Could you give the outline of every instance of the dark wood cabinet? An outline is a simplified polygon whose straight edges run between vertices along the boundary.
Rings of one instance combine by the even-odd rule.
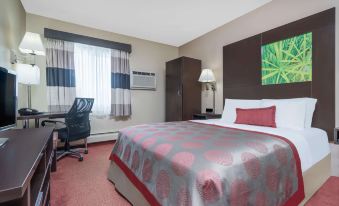
[[[201,112],[201,84],[198,80],[201,72],[201,62],[200,60],[187,57],[181,57],[166,63],[166,121],[179,121],[190,120],[193,118],[193,114]]]

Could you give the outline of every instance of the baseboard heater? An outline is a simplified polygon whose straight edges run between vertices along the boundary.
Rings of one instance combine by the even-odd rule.
[[[111,132],[107,132],[97,133],[89,134],[92,136],[100,135],[113,134],[117,134],[118,132],[119,131],[115,131]]]
[[[88,137],[88,141],[86,142],[91,143],[102,142],[116,140],[115,133],[117,136],[118,132],[119,131],[113,131],[115,132],[110,132],[94,133],[89,136],[91,137]],[[80,141],[75,141],[71,147],[71,149],[78,148],[80,148],[84,147],[84,144],[82,140],[78,140]],[[59,145],[57,148],[59,149],[57,150],[62,150],[63,148],[64,147]],[[98,137],[95,137],[96,136]]]
[[[99,142],[109,141],[116,140],[117,138],[118,131],[114,131],[110,132],[100,132],[91,134],[89,138],[88,136],[88,143],[92,143]]]

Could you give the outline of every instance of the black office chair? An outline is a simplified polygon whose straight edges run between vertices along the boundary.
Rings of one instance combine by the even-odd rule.
[[[83,158],[79,150],[70,148],[70,142],[79,140],[84,139],[85,144],[84,153],[86,154],[88,153],[87,142],[87,137],[89,137],[91,129],[89,117],[94,101],[94,99],[90,98],[76,98],[71,108],[67,114],[65,118],[65,122],[50,120],[46,120],[42,121],[41,125],[43,126],[53,125],[58,133],[58,137],[61,141],[65,143],[63,151],[57,152],[57,160],[58,160],[68,155],[78,158],[82,162]]]

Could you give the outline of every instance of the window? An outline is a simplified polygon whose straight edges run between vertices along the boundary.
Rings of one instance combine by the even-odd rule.
[[[111,50],[106,48],[99,47],[76,43],[74,45],[74,64],[75,68],[76,90],[76,96],[79,97],[96,98],[92,110],[93,114],[101,116],[109,115],[111,112]]]
[[[131,116],[131,102],[129,82],[130,69],[129,64],[129,53],[125,51],[100,47],[89,45],[53,39],[47,39],[46,54],[46,74],[48,102],[48,109],[53,112],[69,110],[73,103],[75,97],[95,98],[92,111],[94,115],[100,116],[119,117],[127,117]]]

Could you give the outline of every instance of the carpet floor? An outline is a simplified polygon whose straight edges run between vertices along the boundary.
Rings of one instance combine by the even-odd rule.
[[[110,161],[108,159],[113,147],[114,143],[110,142],[111,143],[102,143],[94,144],[89,146],[89,154],[84,155],[84,162],[79,162],[76,158],[67,157],[57,162],[57,172],[52,173],[51,184],[51,205],[55,206],[127,206],[131,205],[120,195],[116,191],[113,184],[107,179],[107,173]]]
[[[339,204],[339,177],[335,177],[333,176],[329,178],[322,186],[312,197],[306,204],[306,206],[338,206]]]

